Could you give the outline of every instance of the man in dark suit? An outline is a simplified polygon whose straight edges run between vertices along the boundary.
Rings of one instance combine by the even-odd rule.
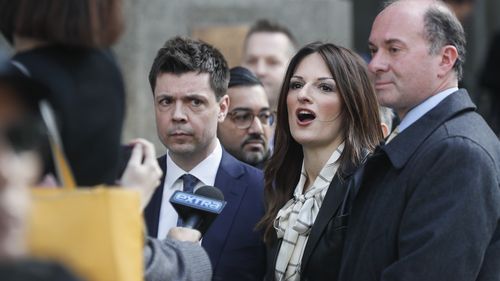
[[[221,190],[227,203],[223,211],[216,219],[203,237],[202,244],[209,256],[214,270],[213,280],[261,280],[264,273],[265,257],[265,247],[258,232],[254,231],[254,227],[263,214],[263,176],[261,171],[239,161],[223,150],[216,136],[218,123],[223,121],[228,111],[229,99],[226,94],[229,77],[227,63],[218,50],[207,44],[191,39],[177,37],[168,41],[158,52],[151,69],[149,79],[153,92],[158,136],[168,150],[167,154],[158,159],[165,176],[146,209],[145,214],[149,235],[163,239],[171,227],[182,226],[182,222],[168,200],[175,190],[193,191],[204,185],[215,186]]]
[[[381,145],[366,163],[363,180],[359,186],[351,209],[339,280],[348,281],[393,280],[417,281],[444,280],[500,280],[500,191],[499,186],[500,164],[500,143],[482,118],[476,112],[466,90],[456,88],[461,77],[465,46],[464,32],[457,18],[439,1],[421,0],[403,0],[392,2],[377,16],[373,24],[369,40],[372,57],[369,67],[375,78],[375,87],[381,104],[393,108],[402,121],[385,145]]]

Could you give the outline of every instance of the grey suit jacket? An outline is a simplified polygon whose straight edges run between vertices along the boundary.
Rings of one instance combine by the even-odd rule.
[[[172,280],[179,281],[209,281],[212,277],[212,270],[210,261],[207,254],[200,245],[190,242],[184,242],[168,239],[163,240],[148,238],[144,249],[145,265],[145,281],[168,281]]]
[[[500,179],[500,142],[482,118],[477,113],[465,90],[460,90],[448,97],[386,145],[380,146],[366,163],[363,179],[353,203],[350,214],[339,280],[346,281],[394,280],[417,281],[445,281],[500,280]]]

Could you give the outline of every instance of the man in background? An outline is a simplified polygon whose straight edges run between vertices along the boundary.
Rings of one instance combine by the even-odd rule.
[[[296,52],[297,43],[291,32],[285,27],[277,23],[266,20],[259,20],[252,26],[246,36],[244,44],[243,57],[242,65],[255,73],[255,74],[263,84],[269,99],[269,101],[272,111],[277,109],[279,93],[288,64],[291,58]]]
[[[241,161],[261,169],[270,155],[270,148],[269,143],[272,133],[272,126],[275,120],[275,114],[270,108],[267,96],[261,82],[247,69],[243,67],[235,67],[230,70],[230,79],[227,93],[230,101],[229,106],[228,117],[219,125],[217,134],[224,148],[235,157]]]

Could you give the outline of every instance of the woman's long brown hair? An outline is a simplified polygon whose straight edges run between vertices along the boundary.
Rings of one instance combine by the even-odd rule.
[[[277,120],[274,143],[274,151],[265,169],[265,188],[266,212],[256,227],[264,231],[264,241],[268,244],[272,242],[274,235],[273,223],[279,210],[292,196],[299,179],[301,166],[303,161],[303,147],[292,138],[288,121],[288,113],[286,101],[289,89],[290,80],[300,62],[306,57],[314,53],[320,54],[332,74],[342,101],[343,119],[343,133],[345,146],[340,159],[339,173],[341,175],[360,164],[366,151],[372,151],[383,139],[378,110],[378,104],[373,86],[368,73],[365,62],[351,50],[329,43],[316,42],[304,46],[291,60],[284,78],[278,102]]]

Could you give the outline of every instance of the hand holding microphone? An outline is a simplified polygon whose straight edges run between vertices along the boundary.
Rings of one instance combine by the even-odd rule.
[[[193,229],[182,227],[174,227],[169,230],[169,231],[167,235],[168,238],[180,241],[194,242],[198,242],[201,238],[201,232],[195,229]]]
[[[202,186],[193,193],[177,191],[171,196],[170,201],[184,223],[182,228],[188,228],[198,230],[202,236],[208,229],[211,224],[222,211],[226,204],[224,197],[221,191],[215,187],[209,186]],[[174,234],[179,234],[180,230],[178,228],[174,228]]]

